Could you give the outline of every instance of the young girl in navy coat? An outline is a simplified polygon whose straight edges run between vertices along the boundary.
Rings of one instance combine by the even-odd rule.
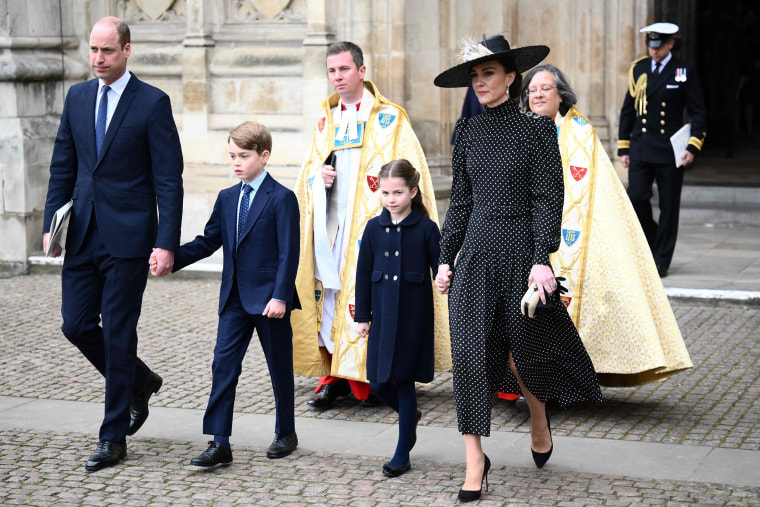
[[[357,268],[355,296],[355,320],[360,336],[369,334],[366,367],[371,389],[385,403],[399,413],[399,439],[393,459],[383,465],[383,474],[388,477],[400,476],[411,468],[409,454],[416,441],[416,428],[422,413],[417,409],[415,382],[429,383],[434,376],[434,340],[433,297],[431,275],[438,266],[440,231],[423,204],[418,185],[420,175],[408,160],[399,159],[383,165],[378,176],[384,211],[367,223],[361,242]]]

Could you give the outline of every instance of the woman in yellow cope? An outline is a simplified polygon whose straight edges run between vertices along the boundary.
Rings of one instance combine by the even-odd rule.
[[[665,293],[647,242],[625,190],[591,123],[574,107],[576,96],[561,71],[552,65],[542,65],[534,68],[524,77],[521,104],[535,113],[553,118],[556,123],[564,174],[565,193],[562,223],[562,238],[559,250],[550,257],[556,277],[564,277],[568,292],[561,296],[591,358],[600,384],[613,387],[633,386],[660,380],[691,367],[692,363]]]

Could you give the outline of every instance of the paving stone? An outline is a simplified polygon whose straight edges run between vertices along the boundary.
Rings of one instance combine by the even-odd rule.
[[[387,459],[298,450],[293,456],[274,462],[263,457],[263,450],[236,444],[236,461],[230,466],[202,472],[187,464],[189,458],[198,454],[197,443],[131,438],[128,460],[122,465],[92,473],[84,472],[83,463],[92,448],[94,436],[69,433],[65,427],[54,433],[2,427],[0,431],[0,504],[7,505],[375,505],[453,505],[464,474],[459,464],[415,461],[411,472],[393,480],[383,477],[379,469]],[[756,307],[675,300],[671,303],[696,367],[662,382],[633,388],[604,388],[605,403],[552,414],[552,427],[556,435],[760,450],[760,348],[760,310]],[[0,395],[102,403],[104,381],[60,333],[60,274],[46,273],[0,280]],[[217,320],[218,282],[204,279],[170,279],[148,281],[139,328],[139,356],[165,379],[161,391],[151,399],[152,406],[204,409],[210,389],[210,372]],[[480,505],[760,505],[760,487],[741,487],[721,484],[670,481],[497,466],[496,460]],[[260,345],[253,339],[243,366],[234,410],[245,413],[273,413],[273,397]],[[307,405],[316,384],[315,379],[296,376],[296,415],[332,420],[394,423],[398,417],[387,407],[363,409],[351,398],[340,401],[332,411],[315,412]],[[450,373],[439,373],[433,382],[418,389],[423,418],[419,424],[457,429]],[[529,417],[502,400],[494,405],[492,431],[529,432]]]

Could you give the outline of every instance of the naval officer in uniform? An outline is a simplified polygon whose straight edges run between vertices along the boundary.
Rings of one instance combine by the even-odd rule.
[[[693,67],[674,56],[671,52],[678,26],[671,23],[656,23],[640,29],[646,35],[649,57],[643,57],[633,62],[629,71],[629,89],[622,106],[619,127],[618,154],[624,167],[629,171],[628,194],[645,234],[661,277],[667,276],[677,237],[681,191],[685,167],[691,164],[701,149],[706,135],[706,111],[700,81]],[[677,161],[669,138],[684,125],[684,108],[688,113],[691,123],[691,135],[688,145]],[[651,205],[652,185],[656,180],[660,210],[659,223],[654,220]]]

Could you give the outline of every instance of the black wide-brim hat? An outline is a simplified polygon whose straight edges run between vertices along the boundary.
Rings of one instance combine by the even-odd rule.
[[[549,54],[550,50],[547,46],[539,45],[511,49],[508,42],[502,35],[498,35],[478,42],[468,45],[461,53],[463,62],[439,74],[434,81],[435,86],[446,88],[467,87],[472,84],[471,73],[472,67],[484,62],[496,59],[513,59],[516,71],[521,74],[539,63]]]

